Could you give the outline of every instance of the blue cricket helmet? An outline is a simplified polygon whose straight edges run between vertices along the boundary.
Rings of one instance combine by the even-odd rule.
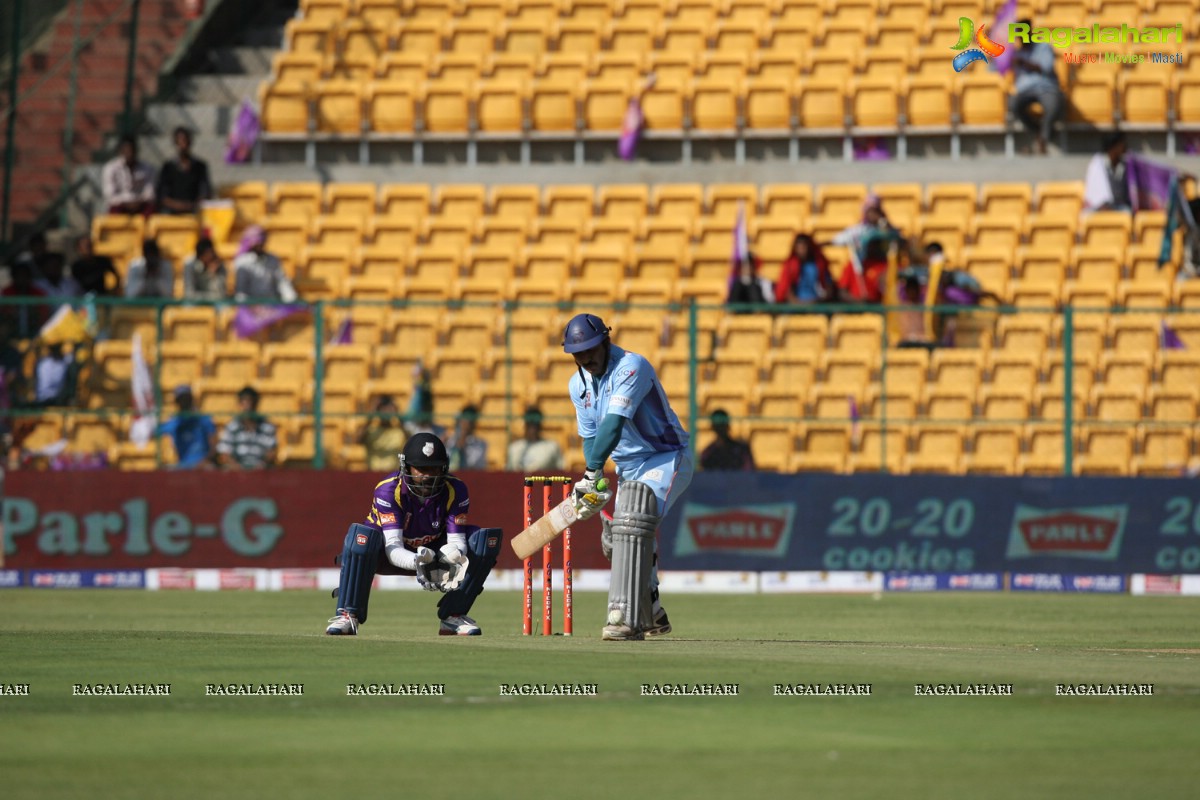
[[[572,354],[588,350],[609,339],[610,328],[598,317],[594,315],[583,313],[575,316],[568,323],[564,331],[562,344],[565,353]]]

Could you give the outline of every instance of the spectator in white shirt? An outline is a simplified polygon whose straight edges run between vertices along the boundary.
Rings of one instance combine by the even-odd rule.
[[[121,138],[117,156],[105,164],[102,173],[102,187],[105,204],[110,214],[139,214],[148,215],[153,213],[155,205],[155,171],[149,164],[139,161],[136,136],[126,135]]]

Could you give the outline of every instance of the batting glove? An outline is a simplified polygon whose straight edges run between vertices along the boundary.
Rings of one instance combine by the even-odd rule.
[[[590,469],[585,471],[583,478],[574,484],[574,492],[577,497],[582,497],[596,492],[596,483],[603,477],[603,473],[602,469],[592,470]]]

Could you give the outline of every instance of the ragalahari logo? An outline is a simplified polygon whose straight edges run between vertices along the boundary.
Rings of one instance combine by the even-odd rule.
[[[959,21],[960,29],[960,36],[958,42],[951,49],[961,51],[952,61],[952,66],[956,72],[961,72],[970,64],[976,61],[983,61],[987,63],[987,57],[996,58],[1005,52],[1005,46],[993,41],[987,36],[984,25],[980,25],[977,30],[972,20],[966,17],[960,17]],[[978,48],[967,49],[972,44],[972,38],[977,43]]]

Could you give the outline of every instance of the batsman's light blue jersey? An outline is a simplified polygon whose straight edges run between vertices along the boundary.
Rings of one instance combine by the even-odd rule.
[[[621,475],[629,477],[635,476],[647,462],[662,454],[687,450],[689,443],[689,436],[671,407],[654,369],[643,356],[623,350],[614,344],[610,348],[607,370],[602,377],[596,378],[585,372],[577,372],[570,380],[569,391],[576,410],[579,436],[586,439],[594,437],[603,418],[610,413],[627,418],[619,441],[611,456]]]

